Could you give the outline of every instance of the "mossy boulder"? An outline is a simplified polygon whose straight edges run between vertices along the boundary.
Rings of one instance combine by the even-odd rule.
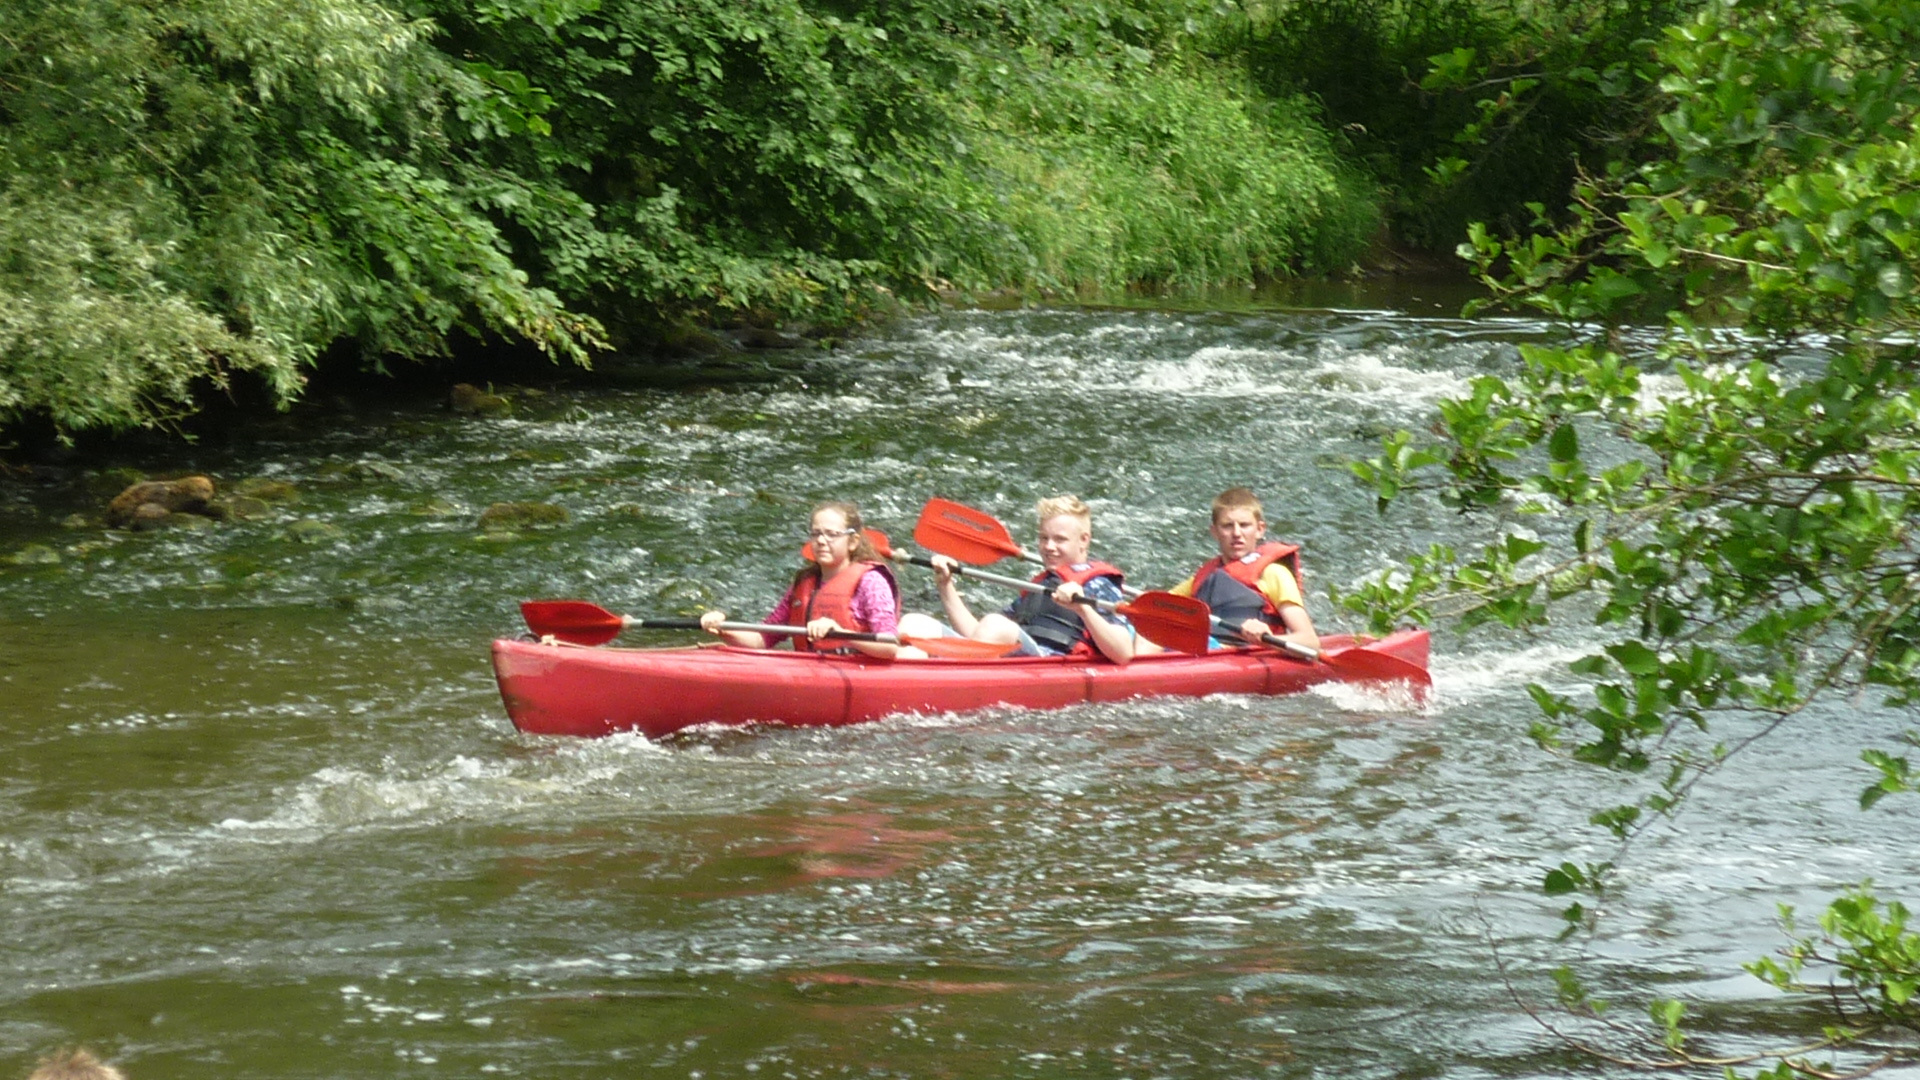
[[[271,505],[265,500],[256,497],[241,495],[232,495],[215,499],[208,505],[212,516],[221,520],[252,520],[268,516],[272,511]]]
[[[166,527],[172,514],[209,515],[209,503],[215,491],[212,481],[204,476],[191,476],[180,479],[165,481],[144,481],[128,486],[108,504],[104,521],[110,527],[143,530]]]
[[[401,466],[391,462],[370,458],[356,461],[330,461],[318,467],[314,472],[315,479],[327,482],[399,482],[406,478],[406,472]]]
[[[291,482],[264,477],[249,477],[236,482],[230,489],[233,495],[257,500],[267,503],[291,503],[300,501],[299,489]]]
[[[416,516],[431,518],[444,518],[460,516],[464,513],[460,506],[443,498],[435,497],[411,506],[408,511]]]
[[[564,508],[550,503],[528,502],[499,502],[489,506],[479,514],[478,527],[486,531],[498,531],[564,525],[569,519],[569,514]]]
[[[37,566],[58,565],[63,561],[61,555],[51,547],[39,544],[29,544],[6,557],[5,561],[15,566]]]
[[[793,349],[802,347],[807,344],[804,340],[767,327],[747,327],[739,333],[739,341],[742,347],[755,350],[772,349]]]
[[[471,384],[461,383],[451,389],[449,397],[449,407],[457,414],[487,417],[502,417],[511,416],[513,409],[511,401],[505,396],[485,391]]]
[[[326,543],[341,539],[346,535],[345,530],[334,524],[314,519],[300,519],[288,527],[288,536],[297,542],[309,544]]]

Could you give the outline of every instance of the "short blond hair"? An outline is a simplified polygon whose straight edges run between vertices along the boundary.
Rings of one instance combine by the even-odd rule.
[[[40,1061],[34,1072],[26,1080],[125,1080],[124,1074],[114,1067],[101,1062],[85,1049],[74,1049],[69,1051],[61,1051]]]
[[[1072,495],[1056,495],[1038,500],[1036,507],[1038,521],[1042,523],[1059,516],[1072,516],[1084,522],[1090,527],[1091,510],[1082,500]]]
[[[1225,490],[1213,499],[1211,506],[1211,520],[1217,524],[1223,512],[1240,509],[1251,510],[1256,522],[1265,523],[1262,505],[1259,499],[1248,487],[1235,487]]]

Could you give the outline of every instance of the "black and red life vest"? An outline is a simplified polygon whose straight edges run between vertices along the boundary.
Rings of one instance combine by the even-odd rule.
[[[1248,618],[1257,618],[1283,632],[1286,628],[1277,608],[1257,585],[1269,566],[1281,562],[1294,576],[1296,583],[1304,590],[1297,545],[1268,542],[1260,545],[1251,553],[1252,557],[1227,562],[1217,555],[1205,563],[1193,575],[1192,596],[1206,603],[1216,617],[1236,628]]]
[[[1084,588],[1093,578],[1110,577],[1117,589],[1125,577],[1118,568],[1100,561],[1091,561],[1056,570],[1047,570],[1031,579],[1044,587],[1040,590],[1026,592],[1013,606],[1010,616],[1037,644],[1064,654],[1091,655],[1094,651],[1086,625],[1074,608],[1054,602],[1050,593],[1061,584],[1071,581]]]
[[[843,628],[863,632],[872,632],[871,625],[856,616],[851,607],[851,599],[865,577],[871,573],[879,573],[890,588],[896,620],[900,609],[899,588],[889,568],[879,562],[857,562],[860,572],[844,572],[822,584],[819,568],[815,566],[802,570],[796,578],[789,599],[789,622],[803,625],[817,618],[830,617]],[[849,652],[847,644],[827,639],[815,644],[804,635],[794,635],[794,645],[797,651]]]

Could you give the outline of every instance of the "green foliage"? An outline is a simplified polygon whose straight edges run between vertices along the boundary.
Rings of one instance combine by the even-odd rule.
[[[104,0],[58,4],[23,0],[0,9],[0,420],[36,411],[66,430],[159,423],[187,408],[195,385],[223,386],[234,371],[256,371],[282,402],[299,391],[302,367],[334,339],[353,336],[370,355],[436,353],[452,332],[490,329],[522,336],[558,355],[581,359],[595,331],[512,265],[498,231],[458,183],[439,173],[438,109],[447,70],[420,42],[425,29],[365,0],[182,0],[136,5]]]
[[[1443,404],[1433,442],[1398,434],[1356,472],[1388,502],[1422,490],[1472,514],[1527,514],[1547,546],[1517,554],[1506,535],[1473,551],[1414,560],[1415,594],[1391,576],[1344,599],[1385,613],[1430,610],[1526,628],[1572,608],[1592,618],[1611,642],[1573,666],[1592,686],[1578,699],[1531,687],[1542,717],[1530,734],[1544,748],[1620,773],[1628,798],[1590,819],[1623,841],[1680,804],[1718,763],[1793,725],[1812,702],[1868,692],[1895,706],[1920,701],[1920,360],[1916,345],[1916,114],[1920,114],[1920,7],[1898,0],[1718,0],[1663,35],[1646,88],[1645,136],[1581,182],[1560,225],[1539,213],[1534,233],[1515,237],[1476,227],[1464,248],[1501,302],[1532,306],[1588,328],[1579,345],[1522,350],[1516,374],[1478,378],[1467,397]],[[1823,924],[1849,997],[1838,1000],[1861,1023],[1910,1023],[1912,937],[1896,904],[1879,917],[1868,897],[1837,900]],[[1869,748],[1863,808],[1916,786],[1908,760]],[[1659,350],[1625,356],[1614,327],[1663,316],[1670,330]],[[1600,886],[1560,868],[1547,874],[1547,893],[1558,896]],[[1674,1041],[1679,1019],[1655,1016],[1674,1062],[1695,1064]],[[1759,969],[1782,988],[1797,987],[1798,966]],[[1805,942],[1788,959],[1817,955]]]
[[[443,352],[457,338],[499,333],[581,362],[608,326],[621,343],[691,320],[748,316],[858,321],[894,294],[920,300],[942,284],[1062,289],[1212,286],[1350,264],[1375,226],[1372,184],[1347,169],[1297,101],[1257,102],[1215,52],[1231,16],[1202,0],[1143,0],[1085,8],[950,0],[822,5],[794,0],[408,0],[398,11],[373,0],[23,0],[0,11],[0,423],[37,411],[65,429],[161,423],[236,371],[258,371],[282,403],[298,393],[305,364],[346,338],[372,363]]]
[[[481,154],[526,189],[500,208],[528,238],[524,254],[563,295],[589,305],[616,296],[701,318],[728,311],[858,315],[881,285],[918,297],[936,283],[1059,289],[1216,285],[1322,267],[1345,267],[1373,225],[1368,184],[1342,171],[1325,136],[1285,109],[1264,114],[1193,48],[1213,9],[1172,0],[1078,11],[1050,5],[987,6],[955,1],[822,8],[792,0],[740,3],[607,0],[551,15],[546,6],[425,0],[420,10],[446,28],[446,48],[501,69],[511,62],[551,103],[552,140],[493,140]]]
[[[1175,75],[1055,61],[1051,83],[1018,83],[1002,92],[974,94],[980,159],[990,186],[970,193],[949,187],[956,204],[971,201],[999,227],[976,235],[1008,234],[1009,242],[972,247],[962,235],[948,241],[959,258],[936,264],[939,274],[974,285],[1008,281],[1044,288],[1113,290],[1134,286],[1193,288],[1287,276],[1298,271],[1343,270],[1363,248],[1376,220],[1367,182],[1341,169],[1326,137],[1303,119],[1308,112],[1296,102],[1277,102],[1261,116],[1239,90],[1211,74]],[[953,177],[971,187],[976,178]]]
[[[1881,750],[1869,749],[1862,752],[1862,760],[1881,772],[1881,779],[1868,787],[1861,793],[1860,804],[1862,810],[1870,809],[1886,794],[1920,791],[1920,776],[1916,776],[1907,758],[1893,756]],[[1901,738],[1910,745],[1920,746],[1920,732],[1909,731],[1902,734]]]
[[[1641,122],[1650,86],[1637,76],[1649,65],[1649,41],[1698,6],[1697,0],[1584,0],[1574,3],[1545,3],[1534,0],[1296,0],[1272,5],[1254,23],[1247,48],[1254,75],[1270,94],[1310,93],[1321,103],[1327,121],[1392,192],[1395,232],[1404,240],[1438,250],[1450,248],[1470,221],[1492,222],[1500,232],[1524,227],[1528,202],[1558,205],[1581,170],[1602,168]]]
[[[1834,899],[1819,919],[1820,935],[1798,937],[1778,953],[1779,959],[1765,957],[1745,966],[1749,972],[1783,992],[1845,1002],[1850,1023],[1828,1030],[1828,1042],[1835,1044],[1871,1037],[1886,1031],[1920,1032],[1920,934],[1908,929],[1909,912],[1900,902],[1881,903],[1872,893],[1869,881]],[[1780,915],[1789,935],[1795,932],[1792,908],[1783,907]],[[1824,982],[1809,981],[1809,970],[1824,973]],[[1790,1059],[1781,1065],[1809,1065],[1803,1059]]]

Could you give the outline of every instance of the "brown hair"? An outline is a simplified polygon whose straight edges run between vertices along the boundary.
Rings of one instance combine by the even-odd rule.
[[[1234,487],[1222,492],[1211,503],[1211,520],[1217,524],[1222,513],[1229,510],[1246,509],[1252,512],[1256,522],[1265,523],[1262,505],[1257,496],[1247,487]]]
[[[62,1051],[40,1061],[34,1072],[26,1080],[125,1080],[124,1075],[117,1069],[101,1062],[85,1049]]]
[[[842,515],[848,529],[853,530],[849,547],[850,560],[858,562],[879,562],[883,559],[865,534],[864,520],[856,504],[845,501],[824,501],[813,506],[809,514],[809,524],[818,513],[827,510],[834,510]]]
[[[827,501],[816,504],[811,510],[808,519],[810,524],[815,515],[824,510],[834,510],[842,515],[848,529],[854,530],[849,543],[849,557],[851,562],[870,562],[885,563],[884,559],[865,535],[864,523],[856,504],[844,501]],[[795,575],[794,581],[796,585],[809,574],[818,572],[818,565],[812,557],[811,536],[806,547],[805,563]]]

